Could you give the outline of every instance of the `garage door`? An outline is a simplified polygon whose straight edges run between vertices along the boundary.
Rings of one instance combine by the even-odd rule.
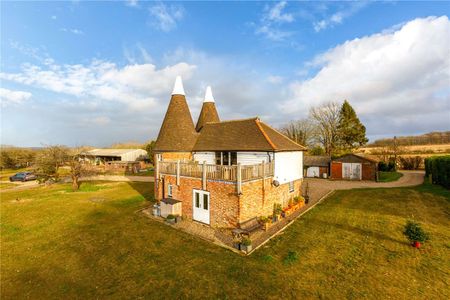
[[[344,179],[359,180],[361,180],[361,170],[362,168],[361,163],[343,163],[342,166],[342,175]]]
[[[319,167],[309,167],[307,168],[307,172],[306,176],[309,177],[318,177],[320,176],[319,171]]]

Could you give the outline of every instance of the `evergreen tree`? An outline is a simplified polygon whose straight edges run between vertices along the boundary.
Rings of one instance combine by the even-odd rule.
[[[339,136],[339,144],[344,151],[348,151],[364,145],[369,141],[366,137],[366,130],[365,126],[361,123],[354,110],[347,100],[345,100],[341,107],[339,118],[338,132]]]

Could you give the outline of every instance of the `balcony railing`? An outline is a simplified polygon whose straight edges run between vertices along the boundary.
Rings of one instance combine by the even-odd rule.
[[[265,178],[274,176],[274,166],[273,162],[269,163],[264,163],[252,165],[237,165],[227,166],[207,164],[198,163],[193,161],[189,162],[158,161],[157,172],[161,174],[185,176],[188,177],[200,178],[207,177],[204,179],[220,180],[225,181],[238,182],[238,181],[242,182]]]

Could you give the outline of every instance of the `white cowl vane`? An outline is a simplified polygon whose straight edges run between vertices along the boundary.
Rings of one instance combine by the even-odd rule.
[[[175,82],[174,87],[172,93],[172,95],[185,95],[185,93],[183,85],[181,76],[177,76]]]
[[[204,98],[204,102],[215,102],[214,99],[211,88],[209,85],[206,89],[205,97]]]

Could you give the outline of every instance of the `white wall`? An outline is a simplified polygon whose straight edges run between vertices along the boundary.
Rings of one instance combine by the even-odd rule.
[[[242,165],[250,165],[261,164],[263,160],[266,163],[270,162],[269,161],[269,157],[267,153],[268,152],[238,152],[237,155],[237,163],[239,163]],[[273,158],[273,153],[270,153],[271,157],[272,160]]]
[[[303,178],[303,151],[296,151],[294,152],[276,152],[274,161],[275,165],[274,176],[275,180],[279,181],[281,184],[296,180]]]
[[[205,160],[207,164],[215,164],[215,152],[195,152],[193,155],[194,160],[200,163],[203,163]]]
[[[121,155],[121,161],[136,161],[140,156],[147,157],[147,151],[146,151],[142,149],[137,149],[133,151],[131,151]]]

